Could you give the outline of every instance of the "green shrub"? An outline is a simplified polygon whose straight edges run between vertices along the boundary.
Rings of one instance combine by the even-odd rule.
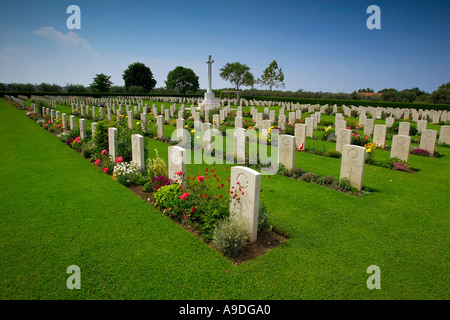
[[[149,193],[153,192],[154,188],[153,190],[153,186],[150,182],[146,182],[148,183],[145,183],[143,187],[143,191]]]
[[[161,208],[168,208],[172,207],[173,200],[174,201],[178,201],[179,198],[181,194],[181,190],[179,185],[176,183],[160,187],[155,193],[154,195],[155,201],[155,205]]]
[[[121,184],[127,187],[129,187],[131,183],[130,182],[130,181],[127,176],[123,175],[119,175],[118,177],[117,175],[117,181]]]
[[[230,257],[236,257],[245,250],[248,246],[249,240],[249,236],[247,232],[243,226],[238,222],[234,219],[230,219],[218,222],[213,234],[213,241],[219,251],[224,255]]]
[[[300,178],[303,173],[303,169],[299,167],[294,167],[296,168],[291,169],[290,174],[293,178],[297,179]]]
[[[315,173],[309,172],[305,173],[300,177],[300,180],[304,181],[310,183],[308,182],[312,182],[316,180],[317,180],[318,176]]]
[[[95,152],[97,157],[99,157],[102,150],[108,150],[109,146],[108,133],[108,128],[113,125],[112,124],[111,122],[107,121],[99,121],[97,124],[95,134],[93,138],[93,139],[95,146]]]
[[[81,148],[81,152],[83,156],[83,157],[87,159],[91,157],[91,156],[94,152],[95,147],[93,142],[92,141],[88,141],[83,143]]]
[[[123,127],[119,127],[117,135],[117,148],[116,153],[120,156],[121,156],[124,162],[128,162],[132,160],[132,154],[131,147],[132,149],[131,136],[131,131],[129,128]]]
[[[146,177],[139,177],[136,183],[138,185],[143,186],[150,181],[150,178]]]
[[[258,227],[258,232],[263,231],[269,231],[272,229],[272,225],[269,224],[268,219],[268,213],[267,208],[264,202],[265,201],[262,201],[259,207]]]
[[[147,168],[149,177],[164,176],[168,177],[168,170],[165,161],[160,157],[157,149],[155,149],[156,157],[148,160]]]
[[[333,184],[335,180],[334,176],[328,175],[327,175],[323,177],[324,183],[324,184],[328,185],[332,185]]]
[[[341,158],[341,156],[342,156],[340,152],[336,150],[330,150],[325,153],[325,156],[335,158]]]
[[[350,181],[348,178],[343,178],[339,180],[338,185],[338,189],[344,191],[350,191],[352,189]]]
[[[288,176],[290,175],[289,170],[287,170],[285,166],[281,163],[279,163],[278,171],[277,173],[284,176]]]

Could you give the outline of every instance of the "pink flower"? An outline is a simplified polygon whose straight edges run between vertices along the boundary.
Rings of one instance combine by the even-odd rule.
[[[358,135],[357,133],[356,138],[360,137],[359,133]]]
[[[58,128],[62,126],[59,124],[55,126]]]
[[[106,173],[108,172],[108,167],[106,167],[102,170]]]
[[[123,162],[123,158],[120,156],[116,158],[116,162],[119,163]]]
[[[369,140],[369,138],[367,137],[364,139]]]
[[[417,142],[417,139],[415,139],[414,142]]]
[[[198,175],[197,182],[201,182],[205,180],[205,177],[203,176],[199,176]]]
[[[352,133],[352,136],[355,136],[355,133]]]
[[[94,164],[97,165],[101,162],[100,161],[98,158],[97,160],[95,160]]]
[[[101,155],[104,155],[108,153],[106,149],[105,149],[101,151]]]

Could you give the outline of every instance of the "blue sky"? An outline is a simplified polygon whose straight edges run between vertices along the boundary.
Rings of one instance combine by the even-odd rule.
[[[400,0],[380,1],[350,0],[322,1],[252,0],[230,1],[169,1],[44,1],[1,1],[0,3],[0,82],[56,83],[62,85],[69,83],[90,84],[96,73],[108,74],[115,85],[123,85],[122,73],[131,62],[142,62],[151,68],[158,86],[163,86],[169,71],[180,65],[193,69],[200,79],[200,87],[207,88],[207,57],[213,55],[213,88],[232,87],[219,77],[219,69],[229,62],[240,62],[248,65],[257,79],[272,60],[276,60],[285,74],[285,90],[295,91],[299,89],[314,91],[347,92],[367,87],[379,90],[386,88],[402,89],[416,87],[431,93],[440,85],[450,81],[450,1],[404,1]],[[370,30],[366,27],[367,7],[373,4],[381,8],[381,30]],[[66,25],[68,5],[77,4],[81,10],[81,30],[69,30]]]

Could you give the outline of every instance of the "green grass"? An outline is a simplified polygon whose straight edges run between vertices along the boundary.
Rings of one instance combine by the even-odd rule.
[[[13,109],[5,100],[0,100],[0,147],[3,157],[0,170],[1,207],[0,234],[0,275],[0,299],[449,299],[449,198],[450,148],[438,148],[444,157],[437,159],[410,155],[410,164],[422,170],[412,174],[366,165],[363,184],[376,191],[366,197],[356,197],[320,186],[280,176],[263,176],[261,198],[267,205],[271,222],[275,228],[289,235],[289,240],[263,256],[236,266],[112,179],[25,116],[25,112]],[[296,165],[321,175],[339,176],[340,160],[306,153],[296,153]],[[81,290],[68,290],[66,286],[66,268],[73,263],[81,268]],[[381,290],[368,290],[366,268],[377,264],[381,270]],[[165,159],[168,145],[151,139],[148,146],[152,157],[156,147]],[[207,165],[188,165],[188,175],[203,172]],[[216,173],[225,179],[229,173],[225,165],[216,165]]]

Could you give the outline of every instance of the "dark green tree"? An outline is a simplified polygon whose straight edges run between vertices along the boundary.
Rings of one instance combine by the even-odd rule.
[[[145,66],[145,64],[138,62],[129,65],[127,69],[123,72],[123,78],[127,89],[133,86],[140,86],[144,88],[146,92],[150,92],[155,86],[157,82],[154,78],[152,73],[149,67]]]
[[[194,92],[199,91],[199,77],[195,74],[193,70],[189,68],[185,68],[181,66],[177,66],[176,68],[168,73],[167,79],[165,82],[167,90],[177,91],[185,95],[187,91]]]
[[[284,79],[284,75],[281,68],[278,67],[277,63],[274,59],[269,65],[263,72],[261,78],[257,79],[257,82],[262,86],[268,86],[271,92],[273,87],[283,87],[285,86]]]
[[[255,80],[253,75],[250,71],[250,67],[244,64],[237,62],[232,63],[227,63],[220,71],[220,75],[223,79],[228,81],[234,85],[238,92],[241,86],[248,86],[253,87]]]
[[[445,83],[447,84],[442,84],[442,85],[438,87],[438,89],[431,94],[431,99],[433,103],[446,104],[450,104],[450,82]]]
[[[66,92],[73,93],[71,92],[79,93],[86,92],[89,90],[84,85],[80,84],[66,84]]]
[[[90,88],[94,91],[102,93],[108,92],[113,83],[110,80],[111,76],[108,76],[104,74],[96,74],[96,77],[94,77],[93,82],[90,86]]]
[[[38,90],[41,92],[62,92],[62,87],[56,84],[42,83],[41,84],[37,86]]]

